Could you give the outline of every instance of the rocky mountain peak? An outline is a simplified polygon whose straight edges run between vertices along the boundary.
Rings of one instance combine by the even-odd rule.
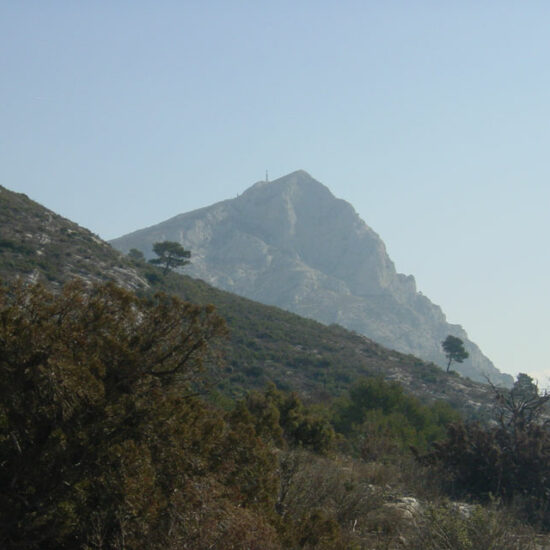
[[[273,196],[281,195],[290,199],[294,199],[298,200],[306,196],[319,201],[335,200],[334,196],[328,188],[320,182],[314,179],[310,174],[303,170],[298,170],[285,176],[269,181],[259,181],[244,192],[240,197],[249,197],[261,193],[262,195]]]
[[[260,237],[264,243],[283,248],[301,262],[327,275],[334,276],[346,282],[352,292],[362,294],[376,293],[392,284],[388,275],[394,268],[386,253],[384,244],[375,232],[362,221],[349,203],[334,196],[327,187],[314,179],[305,171],[300,170],[271,182],[260,182],[251,187],[237,199],[231,202],[236,215],[239,231]]]
[[[151,258],[153,243],[165,240],[177,241],[193,253],[191,265],[186,268],[187,273],[221,288],[264,303],[277,306],[328,324],[336,323],[363,334],[388,347],[445,365],[445,359],[441,350],[441,341],[450,333],[465,340],[471,359],[460,367],[461,372],[481,381],[487,373],[495,382],[510,381],[510,377],[500,374],[492,364],[468,338],[462,327],[448,324],[441,309],[417,292],[414,277],[397,273],[381,239],[358,215],[350,204],[334,196],[328,188],[302,169],[272,181],[258,182],[237,197],[171,219],[112,241],[114,246],[124,252],[135,247]]]

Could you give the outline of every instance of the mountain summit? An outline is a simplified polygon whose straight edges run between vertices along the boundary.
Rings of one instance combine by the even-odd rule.
[[[176,241],[192,251],[192,263],[184,270],[189,274],[221,288],[264,303],[277,306],[328,324],[336,323],[363,334],[387,347],[444,365],[445,359],[441,350],[441,342],[449,333],[464,340],[471,358],[455,369],[473,379],[485,381],[485,375],[497,383],[510,384],[511,377],[501,374],[470,340],[462,327],[448,323],[441,309],[417,291],[414,277],[397,273],[381,239],[358,215],[350,204],[334,196],[327,187],[300,170],[273,181],[259,181],[236,198],[217,203],[211,206],[177,216],[159,224],[116,239],[111,243],[124,253],[135,247],[151,258],[153,243],[166,240]]]

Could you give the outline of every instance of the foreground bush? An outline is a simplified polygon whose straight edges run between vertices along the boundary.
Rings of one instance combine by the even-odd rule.
[[[536,539],[532,531],[519,525],[513,517],[503,512],[477,506],[467,511],[461,510],[455,503],[428,507],[423,513],[418,515],[412,529],[405,534],[403,547],[408,550],[536,550]]]
[[[90,287],[75,281],[54,295],[40,286],[0,288],[0,522],[0,547],[8,549],[141,548],[254,548],[249,539],[262,540],[262,548],[271,548],[275,535],[269,520],[276,496],[276,458],[256,436],[251,425],[225,417],[194,397],[201,382],[200,368],[212,355],[214,342],[226,332],[222,321],[210,307],[199,307],[162,294],[143,300],[111,284]]]
[[[515,509],[520,518],[544,530],[550,531],[550,428],[544,417],[549,395],[540,393],[530,377],[521,373],[510,391],[495,388],[496,412],[496,426],[486,427],[476,423],[457,423],[450,426],[446,441],[434,443],[434,449],[420,460],[439,468],[446,489],[451,496],[461,498],[472,498],[487,504],[494,496],[506,505]]]
[[[337,432],[343,434],[352,445],[353,450],[367,460],[375,460],[393,455],[402,455],[412,446],[424,452],[433,442],[444,438],[447,426],[452,422],[459,420],[460,416],[446,402],[439,401],[426,405],[414,396],[406,394],[401,384],[386,381],[381,378],[363,378],[354,383],[347,394],[336,400],[333,405],[332,421]]]

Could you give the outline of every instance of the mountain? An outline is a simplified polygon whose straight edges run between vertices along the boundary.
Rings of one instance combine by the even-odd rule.
[[[397,273],[381,239],[358,215],[350,204],[334,197],[328,188],[303,171],[298,171],[271,182],[258,182],[239,196],[192,212],[182,214],[151,227],[137,231],[112,241],[114,247],[126,253],[133,248],[141,250],[148,258],[152,257],[152,243],[168,240],[176,241],[192,251],[192,265],[185,267],[186,273],[217,287],[263,303],[276,306],[326,324],[337,324],[360,333],[384,346],[442,365],[446,363],[440,343],[449,333],[462,339],[471,357],[461,365],[453,365],[458,372],[475,380],[484,381],[486,376],[496,383],[511,384],[513,378],[499,372],[492,363],[468,337],[462,326],[448,324],[441,308],[417,291],[414,277]]]
[[[212,303],[228,325],[231,337],[225,342],[226,365],[206,362],[201,378],[212,388],[207,401],[146,376],[137,384],[120,382],[130,379],[116,370],[150,367],[148,338],[143,339],[140,313],[129,322],[139,333],[131,337],[117,325],[130,303],[117,293],[100,293],[101,299],[113,298],[112,307],[84,307],[85,301],[60,311],[52,324],[50,302],[42,308],[40,288],[8,313],[3,303],[3,441],[4,475],[2,548],[74,547],[74,541],[114,544],[123,539],[116,530],[120,526],[127,547],[175,547],[190,540],[202,547],[323,548],[421,547],[443,535],[464,532],[474,548],[489,540],[494,548],[533,547],[508,510],[497,517],[474,505],[451,502],[448,508],[438,507],[435,493],[440,474],[448,482],[451,472],[430,468],[426,473],[407,451],[412,440],[420,452],[456,416],[447,406],[432,401],[442,398],[469,417],[484,420],[494,416],[492,389],[408,355],[404,355],[336,325],[327,325],[220,290],[192,277],[160,269],[135,256],[123,256],[94,234],[27,198],[0,187],[0,283],[39,281],[53,290],[76,276],[90,282],[112,280],[146,298],[160,290],[199,304]],[[269,380],[300,395],[270,391],[256,394],[238,405],[235,399],[251,388],[264,388]],[[374,376],[397,381],[432,408],[400,393],[400,387],[362,378]],[[471,447],[466,446],[455,456],[471,458]],[[154,356],[165,356],[165,338]],[[335,441],[331,423],[343,431]],[[494,480],[496,470],[491,466],[483,470]],[[40,340],[27,350],[30,335]],[[472,431],[479,441],[480,428],[475,424]],[[501,517],[512,526],[503,532]],[[543,477],[529,477],[532,487]],[[477,536],[481,524],[491,527]],[[470,524],[465,515],[475,508]],[[126,522],[117,521],[121,508]],[[337,396],[341,406],[331,409]],[[184,484],[174,489],[173,479]],[[495,453],[503,453],[497,442]]]
[[[444,399],[470,417],[485,418],[491,409],[492,391],[487,386],[450,374],[413,356],[387,349],[367,338],[336,325],[327,326],[272,306],[268,306],[216,288],[202,281],[173,272],[161,277],[161,270],[141,260],[135,260],[123,255],[88,230],[33,201],[23,194],[18,194],[0,186],[0,281],[6,283],[19,279],[32,282],[39,281],[53,289],[76,277],[92,282],[111,281],[142,294],[163,291],[197,304],[213,304],[230,329],[230,338],[224,345],[225,367],[213,369],[212,374],[218,382],[217,388],[225,395],[234,396],[253,388],[264,388],[269,381],[275,382],[279,388],[296,391],[310,401],[329,400],[347,390],[356,380],[366,376],[378,376],[399,382],[410,392],[425,400]]]

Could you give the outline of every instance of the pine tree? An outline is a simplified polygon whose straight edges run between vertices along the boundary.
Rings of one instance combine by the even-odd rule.
[[[159,257],[149,260],[149,262],[155,265],[163,266],[163,273],[165,276],[168,270],[178,267],[181,267],[190,263],[188,259],[191,255],[190,251],[184,249],[180,243],[169,241],[165,241],[163,242],[158,242],[153,245],[153,251]]]

